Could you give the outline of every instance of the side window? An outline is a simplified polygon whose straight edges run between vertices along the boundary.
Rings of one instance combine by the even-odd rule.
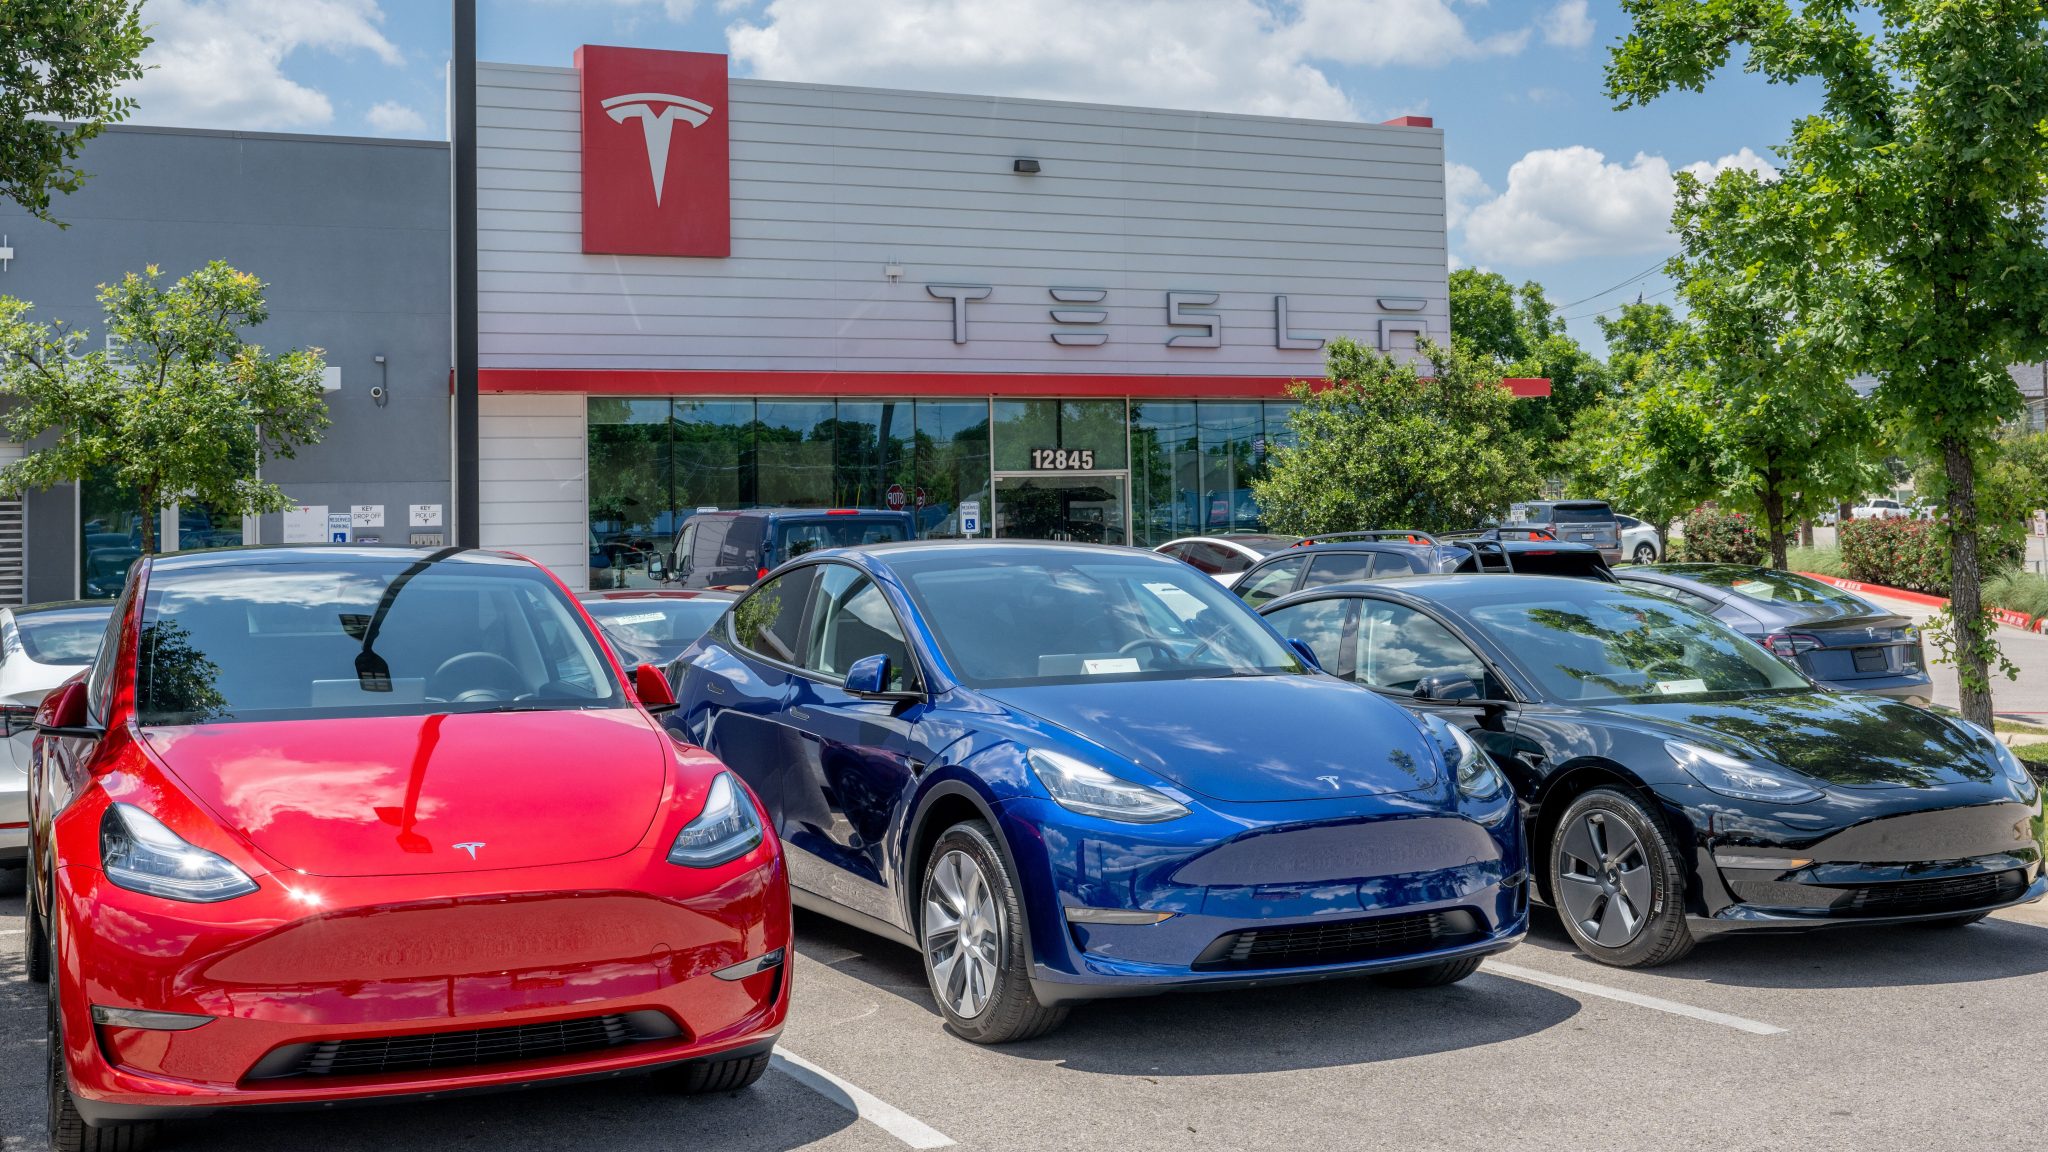
[[[1164,546],[1158,549],[1161,554],[1179,560],[1185,561],[1189,560],[1188,551],[1190,545],[1183,543],[1177,543]]]
[[[733,639],[742,647],[771,660],[793,665],[801,663],[800,634],[807,600],[818,570],[816,565],[799,568],[762,584],[737,603],[732,612]]]
[[[1346,675],[1350,672],[1344,659],[1346,631],[1359,601],[1354,598],[1334,597],[1290,606],[1270,614],[1267,619],[1284,638],[1302,640],[1310,646],[1323,670],[1334,675]]]
[[[1296,580],[1308,563],[1308,556],[1298,556],[1277,561],[1248,573],[1243,584],[1237,589],[1242,599],[1254,608],[1291,591]]]
[[[1378,601],[1366,601],[1359,620],[1358,682],[1395,692],[1411,692],[1419,681],[1430,676],[1447,675],[1481,679],[1485,674],[1484,664],[1463,642],[1435,620],[1404,606]]]
[[[1189,545],[1184,558],[1193,566],[1205,573],[1213,575],[1241,571],[1248,566],[1241,555],[1222,545],[1204,541]]]
[[[113,673],[122,641],[122,625],[128,612],[139,582],[132,576],[111,614],[87,678],[88,708],[91,718],[96,722],[105,722],[110,699]]]
[[[698,524],[685,524],[674,552],[674,562],[684,573],[692,566],[694,555],[694,548],[699,529]]]
[[[1675,602],[1698,611],[1711,614],[1720,606],[1715,602],[1693,593],[1670,586],[1648,581],[1624,580],[1623,585],[1632,590],[1646,593]]]
[[[915,683],[908,646],[895,616],[881,590],[859,570],[844,564],[821,564],[813,606],[804,666],[824,677],[841,680],[854,662],[875,655],[887,656],[890,663],[889,691],[902,691],[907,683]]]
[[[1314,557],[1302,586],[1306,588],[1366,580],[1372,569],[1374,557],[1370,552],[1319,553]]]

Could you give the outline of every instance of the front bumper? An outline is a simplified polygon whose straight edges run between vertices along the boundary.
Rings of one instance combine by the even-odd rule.
[[[1993,797],[1987,785],[1974,804],[1962,799],[1952,807],[1926,808],[1927,794],[1908,789],[1875,789],[1845,796],[1842,789],[1829,794],[1833,803],[1860,805],[1873,810],[1866,820],[1820,826],[1825,815],[1790,810],[1768,815],[1709,806],[1699,827],[1714,829],[1697,845],[1696,870],[1700,899],[1688,912],[1695,936],[1738,931],[1793,931],[1826,926],[1908,923],[1971,915],[2037,901],[2048,895],[2048,875],[2043,875],[2043,803]]]
[[[537,1082],[624,1074],[771,1046],[789,1007],[790,913],[781,859],[774,855],[737,870],[694,876],[663,862],[637,875],[616,861],[541,870],[490,872],[450,876],[345,879],[259,876],[260,892],[216,905],[180,905],[116,888],[95,868],[66,867],[59,882],[60,997],[66,1056],[80,1113],[91,1121],[186,1115],[223,1108],[327,1106],[381,1098],[514,1088]],[[176,1032],[93,1023],[94,1006],[209,1016],[200,1027]],[[735,980],[718,974],[779,948],[785,963]],[[588,1039],[618,1019],[655,1024]],[[551,1035],[578,1036],[580,1044],[524,1044]]]
[[[1027,892],[1048,894],[1027,902],[1034,950],[1033,987],[1041,1002],[1050,1004],[1196,988],[1224,988],[1319,980],[1399,970],[1500,951],[1517,944],[1528,928],[1528,885],[1522,835],[1513,801],[1505,794],[1478,812],[1445,812],[1443,797],[1392,797],[1215,806],[1168,825],[1132,826],[1078,817],[1047,800],[1013,800],[1000,807],[999,818]],[[1173,914],[1154,924],[1108,924],[1071,920],[1072,909],[1116,909]]]

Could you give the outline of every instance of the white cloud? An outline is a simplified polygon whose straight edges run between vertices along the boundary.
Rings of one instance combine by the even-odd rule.
[[[728,29],[729,51],[745,72],[762,78],[812,81],[1347,120],[1364,115],[1351,96],[1314,63],[1426,66],[1520,51],[1532,33],[1526,28],[1475,39],[1459,10],[1470,0],[1305,0],[1287,6],[1256,0],[895,0],[885,5],[844,0],[773,0],[756,16],[735,21]]]
[[[1545,42],[1553,46],[1578,47],[1588,44],[1594,35],[1595,25],[1588,12],[1588,0],[1560,0],[1539,19],[1539,28]]]
[[[1445,169],[1447,228],[1456,228],[1462,224],[1474,205],[1493,196],[1493,189],[1486,184],[1479,172],[1470,166],[1449,162]]]
[[[365,53],[388,65],[401,65],[403,56],[379,29],[384,16],[376,0],[297,0],[289,5],[267,0],[152,0],[146,12],[155,41],[143,57],[152,70],[123,89],[140,101],[135,122],[203,127],[292,129],[323,126],[333,119],[333,105],[325,93],[284,76],[281,65],[294,53],[307,48],[349,56]]]
[[[372,106],[365,117],[372,127],[381,133],[393,135],[417,135],[427,131],[427,124],[422,114],[410,106],[394,101],[385,101]]]
[[[1530,151],[1509,169],[1506,192],[1472,208],[1464,217],[1464,247],[1479,258],[1519,265],[1556,263],[1593,255],[1629,254],[1664,250],[1670,246],[1668,227],[1676,191],[1671,168],[1665,158],[1639,153],[1626,164],[1609,162],[1601,152],[1585,146]],[[1777,171],[1747,147],[1734,154],[1684,167],[1705,179],[1739,166],[1773,177]]]
[[[687,20],[693,15],[697,0],[540,0],[540,2],[556,6],[575,6],[592,5],[617,8],[636,9],[660,8],[670,19],[679,22]],[[731,0],[721,0],[720,10],[725,11]]]

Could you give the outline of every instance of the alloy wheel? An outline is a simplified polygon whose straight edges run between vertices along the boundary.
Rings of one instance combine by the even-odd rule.
[[[1652,545],[1645,543],[1638,546],[1634,555],[1635,562],[1639,565],[1648,565],[1656,562],[1656,551]]]
[[[1625,822],[1605,812],[1591,810],[1569,825],[1560,844],[1562,858],[1558,872],[1558,898],[1565,914],[1575,922],[1585,937],[1604,948],[1620,948],[1638,936],[1651,916],[1653,883],[1650,863],[1641,840]]]
[[[982,1013],[996,987],[1002,947],[1002,925],[988,880],[975,859],[958,849],[946,852],[933,869],[924,898],[924,949],[934,991],[960,1018],[971,1019]]]

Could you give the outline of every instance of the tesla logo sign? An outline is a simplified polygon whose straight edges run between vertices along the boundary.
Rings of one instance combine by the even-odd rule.
[[[726,57],[714,54],[587,46],[575,54],[581,83],[583,250],[588,253],[723,257],[730,254],[730,149],[727,121]]]

